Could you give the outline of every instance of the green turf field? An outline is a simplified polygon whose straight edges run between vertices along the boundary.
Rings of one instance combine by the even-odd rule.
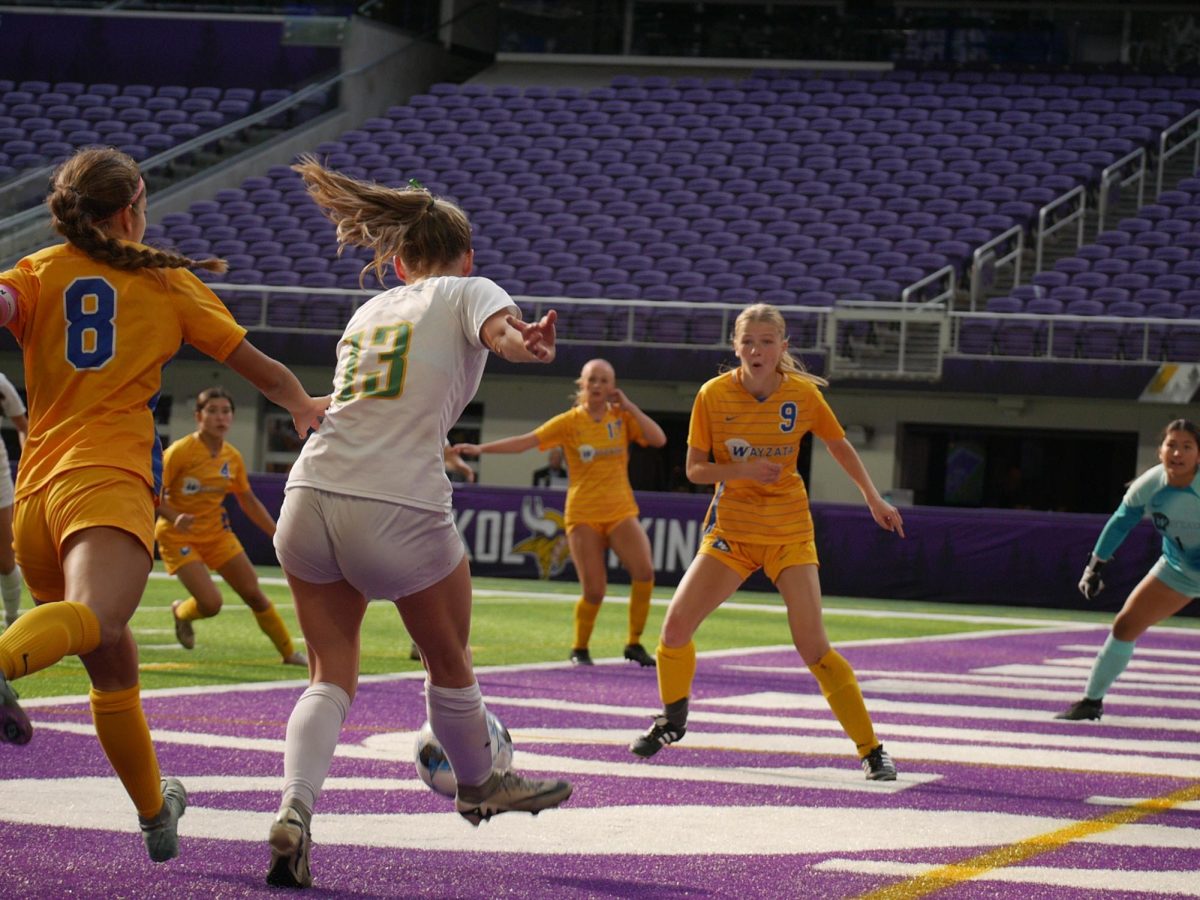
[[[197,647],[189,653],[176,643],[169,608],[171,601],[184,595],[181,586],[158,568],[131,623],[141,649],[142,683],[144,689],[304,678],[304,671],[281,664],[270,642],[257,628],[247,607],[225,588],[226,606],[218,617],[196,623]],[[572,605],[577,597],[572,583],[477,578],[472,635],[474,658],[477,666],[565,660],[572,636]],[[832,642],[878,638],[910,637],[1015,627],[1034,620],[1108,623],[1113,612],[1086,613],[1057,610],[825,597],[826,625]],[[696,638],[700,650],[789,643],[782,601],[773,593],[739,592],[705,622]],[[421,666],[408,658],[409,640],[394,608],[388,603],[372,603],[363,630],[362,672],[370,674],[413,671]],[[72,658],[20,682],[21,695],[29,698],[87,693],[88,681],[78,659]],[[616,601],[601,612],[590,644],[594,658],[618,657],[626,639],[627,606]],[[259,568],[265,592],[278,606],[294,637],[300,636],[289,593],[277,568]],[[652,648],[672,589],[657,588],[643,643]],[[1200,620],[1176,617],[1168,624],[1200,628]],[[609,596],[623,598],[625,586],[612,584]]]

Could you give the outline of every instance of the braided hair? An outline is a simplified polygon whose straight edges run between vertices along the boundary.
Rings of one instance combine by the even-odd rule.
[[[122,210],[135,204],[144,188],[137,164],[131,157],[114,148],[93,147],[79,150],[55,169],[51,179],[51,191],[47,198],[54,229],[91,258],[122,270],[135,270],[145,268],[201,268],[218,273],[226,271],[226,261],[214,258],[196,260],[175,252],[153,248],[115,237],[106,230],[106,223]]]
[[[336,227],[339,255],[348,244],[372,250],[375,258],[360,271],[360,286],[368,272],[373,270],[380,283],[384,282],[384,267],[396,256],[410,273],[427,273],[453,262],[471,250],[471,228],[465,213],[452,202],[438,197],[412,182],[410,188],[398,189],[360,180],[325,168],[312,155],[305,155],[291,168],[301,175],[312,198]]]

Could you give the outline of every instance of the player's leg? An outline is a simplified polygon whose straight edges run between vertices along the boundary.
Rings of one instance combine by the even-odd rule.
[[[395,601],[409,633],[420,648],[428,676],[426,684],[427,713],[432,730],[445,751],[459,785],[456,806],[461,815],[475,825],[495,814],[514,811],[535,812],[560,805],[572,793],[569,783],[555,779],[528,779],[512,771],[493,771],[490,740],[482,694],[474,674],[469,641],[471,606],[471,587],[469,565],[458,544],[459,562],[447,577],[430,586]]]
[[[654,582],[654,574],[650,541],[638,518],[634,516],[622,521],[613,527],[608,536],[610,546],[630,575],[631,581],[629,604],[629,629],[627,642],[623,650],[625,659],[637,662],[644,667],[654,667],[655,659],[647,653],[642,643],[642,636],[649,613]]]
[[[1103,700],[1111,686],[1125,670],[1133,655],[1136,641],[1152,626],[1177,613],[1187,606],[1200,587],[1160,562],[1150,571],[1132,591],[1114,620],[1112,630],[1095,658],[1084,693],[1084,697],[1055,717],[1068,720],[1099,720],[1103,714]]]
[[[179,855],[178,822],[187,805],[186,793],[177,779],[162,777],[141,702],[137,647],[128,623],[143,594],[151,566],[147,545],[130,533],[111,527],[94,527],[75,532],[63,544],[63,569],[66,594],[93,609],[103,629],[100,646],[81,657],[92,683],[90,702],[98,741],[136,807],[150,860],[160,863]]]
[[[237,553],[213,567],[253,612],[258,627],[272,642],[285,664],[307,666],[307,659],[303,653],[298,652],[288,629],[276,608],[264,594],[253,566],[239,544]]]
[[[9,504],[0,507],[0,595],[4,607],[5,623],[10,625],[19,617],[23,583],[20,569],[17,565],[14,552],[13,513],[10,488],[8,492]],[[7,477],[7,473],[0,473],[0,478]]]
[[[876,780],[895,780],[895,767],[876,735],[852,666],[829,643],[824,627],[821,609],[821,594],[817,566],[814,562],[786,567],[776,575],[775,582],[787,608],[789,626],[794,643],[801,657],[815,677],[831,710],[857,748],[858,756],[869,779]]]
[[[581,584],[581,596],[575,605],[573,621],[574,625],[572,648],[569,659],[576,665],[592,665],[589,647],[590,639],[607,586],[606,558],[608,547],[607,539],[597,529],[585,524],[575,524],[568,532],[568,546]]]
[[[288,720],[285,739],[284,782],[279,809],[268,835],[273,854],[267,876],[268,884],[301,887],[311,884],[309,856],[312,815],[335,753],[340,732],[356,692],[360,654],[360,628],[368,604],[363,594],[344,580],[327,583],[313,583],[287,572],[300,625],[308,640],[310,663],[310,685],[299,697]]]
[[[658,686],[664,710],[653,721],[650,728],[630,745],[631,752],[642,757],[652,756],[662,747],[683,737],[686,732],[688,703],[696,668],[696,652],[692,638],[701,623],[742,584],[749,572],[734,569],[702,551],[693,560],[675,592],[665,615],[656,652]]]
[[[195,644],[194,622],[216,616],[220,611],[223,601],[220,590],[212,578],[204,558],[197,553],[191,559],[173,568],[168,563],[168,572],[175,575],[189,595],[186,599],[174,601],[171,606],[172,617],[177,640],[186,649],[192,649]]]

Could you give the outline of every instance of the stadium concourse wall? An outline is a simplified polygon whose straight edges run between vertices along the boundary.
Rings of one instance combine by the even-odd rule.
[[[1147,521],[1137,526],[1105,573],[1107,588],[1098,602],[1087,603],[1075,587],[1106,516],[1084,514],[921,507],[904,508],[906,539],[878,529],[864,505],[815,503],[813,509],[823,589],[827,595],[1074,609],[1116,610],[1159,554],[1159,538]],[[566,494],[561,490],[458,485],[454,489],[454,514],[476,575],[563,581],[565,590],[574,590],[576,575],[568,557],[562,514]],[[658,585],[676,585],[695,553],[709,499],[706,495],[643,492],[638,495],[641,517],[651,541]],[[269,539],[246,519],[235,503],[227,501],[233,526],[255,564],[278,564]],[[250,485],[273,515],[279,513],[286,477],[281,475],[253,475]],[[610,553],[610,576],[613,583],[627,582],[627,576]],[[759,573],[746,586],[769,591],[769,584]]]

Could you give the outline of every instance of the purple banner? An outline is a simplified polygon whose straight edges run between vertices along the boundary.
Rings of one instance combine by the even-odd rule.
[[[878,529],[864,505],[813,504],[823,590],[828,595],[1027,606],[1115,610],[1159,555],[1160,539],[1147,520],[1136,528],[1105,572],[1107,588],[1098,603],[1087,604],[1075,589],[1082,569],[1107,517],[1101,515],[923,507],[904,508],[906,539]],[[563,526],[564,490],[455,485],[455,517],[477,575],[574,581],[576,576],[568,554]],[[657,584],[677,584],[697,550],[708,495],[642,492],[638,497],[642,522],[650,538]],[[253,562],[277,564],[269,541],[230,503],[230,517]],[[253,475],[252,487],[274,515],[281,505],[284,475]],[[629,580],[613,554],[609,555],[610,579],[616,583]],[[771,587],[759,573],[746,585],[751,588]]]

